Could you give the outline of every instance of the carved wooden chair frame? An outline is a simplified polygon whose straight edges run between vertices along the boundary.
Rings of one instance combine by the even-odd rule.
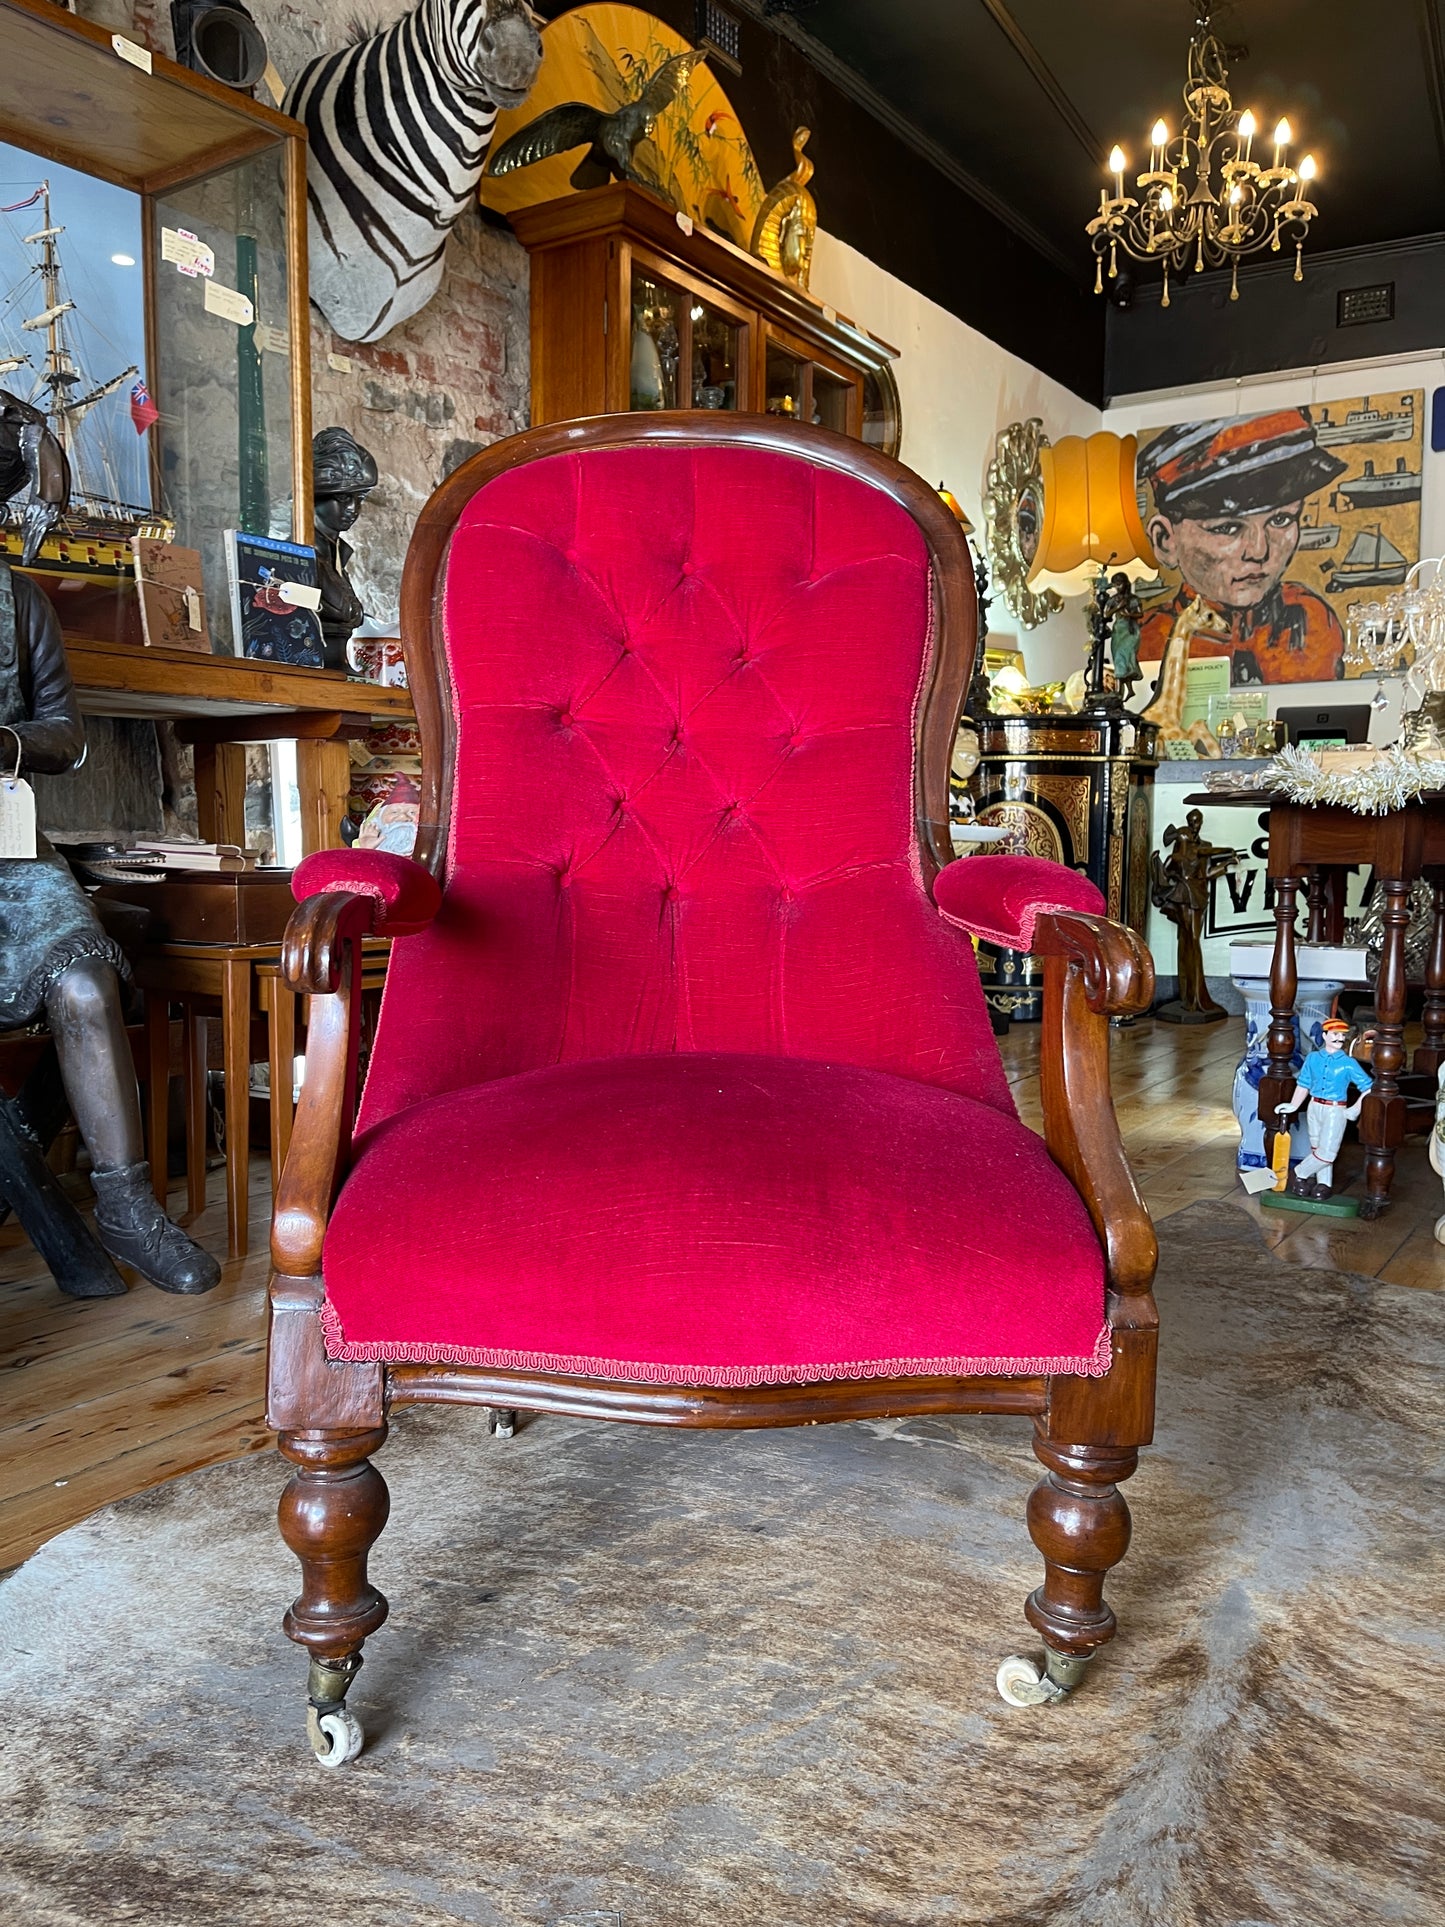
[[[348,1166],[361,1030],[359,945],[377,915],[371,897],[331,892],[301,902],[287,928],[282,969],[291,988],[310,997],[305,1080],[273,1221],[268,1418],[294,1471],[280,1503],[280,1530],[302,1566],[302,1587],[283,1624],[310,1656],[310,1734],[318,1757],[333,1765],[359,1751],[361,1731],[343,1704],[366,1638],[386,1620],[388,1603],[367,1579],[367,1555],[388,1518],[388,1489],[370,1457],[385,1440],[390,1410],[406,1404],[460,1404],[687,1427],[750,1428],[921,1414],[1010,1413],[1033,1419],[1035,1452],[1046,1470],[1028,1502],[1028,1528],[1044,1561],[1044,1579],[1024,1608],[1045,1646],[1045,1667],[1006,1659],[998,1685],[1017,1704],[1062,1698],[1116,1628],[1102,1586],[1129,1543],[1130,1513],[1118,1489],[1152,1435],[1157,1316],[1152,1295],[1157,1240],[1124,1154],[1108,1084],[1109,1016],[1147,1009],[1154,981],[1149,954],[1134,933],[1100,916],[1055,911],[1038,914],[1032,949],[1046,960],[1041,1080],[1048,1151],[1082,1195],[1105,1251],[1112,1364],[1106,1376],[898,1377],[739,1388],[663,1386],[444,1364],[332,1362],[321,1335],[322,1248],[331,1206]],[[930,550],[936,650],[915,736],[915,801],[926,886],[952,858],[948,821],[948,766],[976,641],[976,600],[970,559],[953,516],[919,477],[884,455],[834,434],[763,416],[699,417],[682,413],[603,417],[542,427],[492,446],[457,469],[423,508],[407,555],[402,594],[402,633],[422,742],[423,777],[416,859],[442,876],[456,734],[442,634],[447,554],[457,520],[478,489],[515,466],[564,452],[664,444],[726,443],[806,455],[879,487],[914,518]]]

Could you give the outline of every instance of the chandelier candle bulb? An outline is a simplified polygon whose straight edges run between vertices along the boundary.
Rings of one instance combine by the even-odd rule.
[[[1240,118],[1238,125],[1238,134],[1243,143],[1243,149],[1240,158],[1247,163],[1250,159],[1253,136],[1256,131],[1256,121],[1251,111],[1246,110]]]
[[[1152,147],[1151,160],[1151,171],[1155,173],[1162,171],[1165,149],[1169,139],[1169,130],[1162,118],[1154,123],[1151,136]]]
[[[1288,119],[1282,117],[1277,124],[1274,133],[1274,155],[1273,166],[1277,170],[1281,167],[1283,154],[1292,140],[1292,130]]]
[[[1112,148],[1109,158],[1109,168],[1114,177],[1116,199],[1123,200],[1123,175],[1126,165],[1126,157],[1121,147],[1117,144]]]

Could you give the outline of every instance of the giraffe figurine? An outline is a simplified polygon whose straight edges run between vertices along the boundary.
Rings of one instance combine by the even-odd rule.
[[[1191,741],[1182,724],[1190,648],[1194,634],[1225,635],[1229,633],[1229,622],[1204,602],[1202,597],[1196,596],[1177,616],[1165,647],[1153,699],[1138,720],[1156,727],[1161,747],[1170,741]]]

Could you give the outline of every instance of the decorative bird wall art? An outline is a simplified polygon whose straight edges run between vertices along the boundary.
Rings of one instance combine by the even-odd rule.
[[[802,155],[811,134],[807,126],[797,128],[791,140],[795,161],[793,170],[768,193],[757,213],[750,244],[751,252],[780,271],[798,288],[807,291],[817,223],[816,203],[806,187],[814,172],[814,164]]]
[[[685,90],[693,70],[707,58],[704,51],[690,50],[665,59],[636,98],[610,113],[581,101],[566,102],[547,110],[493,151],[489,171],[495,177],[586,145],[587,151],[571,174],[571,185],[578,191],[601,185],[614,178],[626,179],[659,192],[665,186],[637,151],[651,137],[656,121]]]

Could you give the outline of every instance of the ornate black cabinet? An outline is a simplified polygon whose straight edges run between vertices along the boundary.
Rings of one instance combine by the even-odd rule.
[[[1122,718],[1050,715],[988,716],[979,723],[981,758],[972,782],[979,824],[1006,828],[1009,837],[968,860],[986,860],[990,853],[1032,854],[1059,861],[1088,875],[1106,897],[1109,915],[1144,933],[1149,905],[1150,794],[1154,763],[1133,753],[1134,724]],[[1042,964],[1026,954],[981,943],[977,952],[986,998],[995,1013],[1015,1020],[1038,1021],[1042,1016]]]

